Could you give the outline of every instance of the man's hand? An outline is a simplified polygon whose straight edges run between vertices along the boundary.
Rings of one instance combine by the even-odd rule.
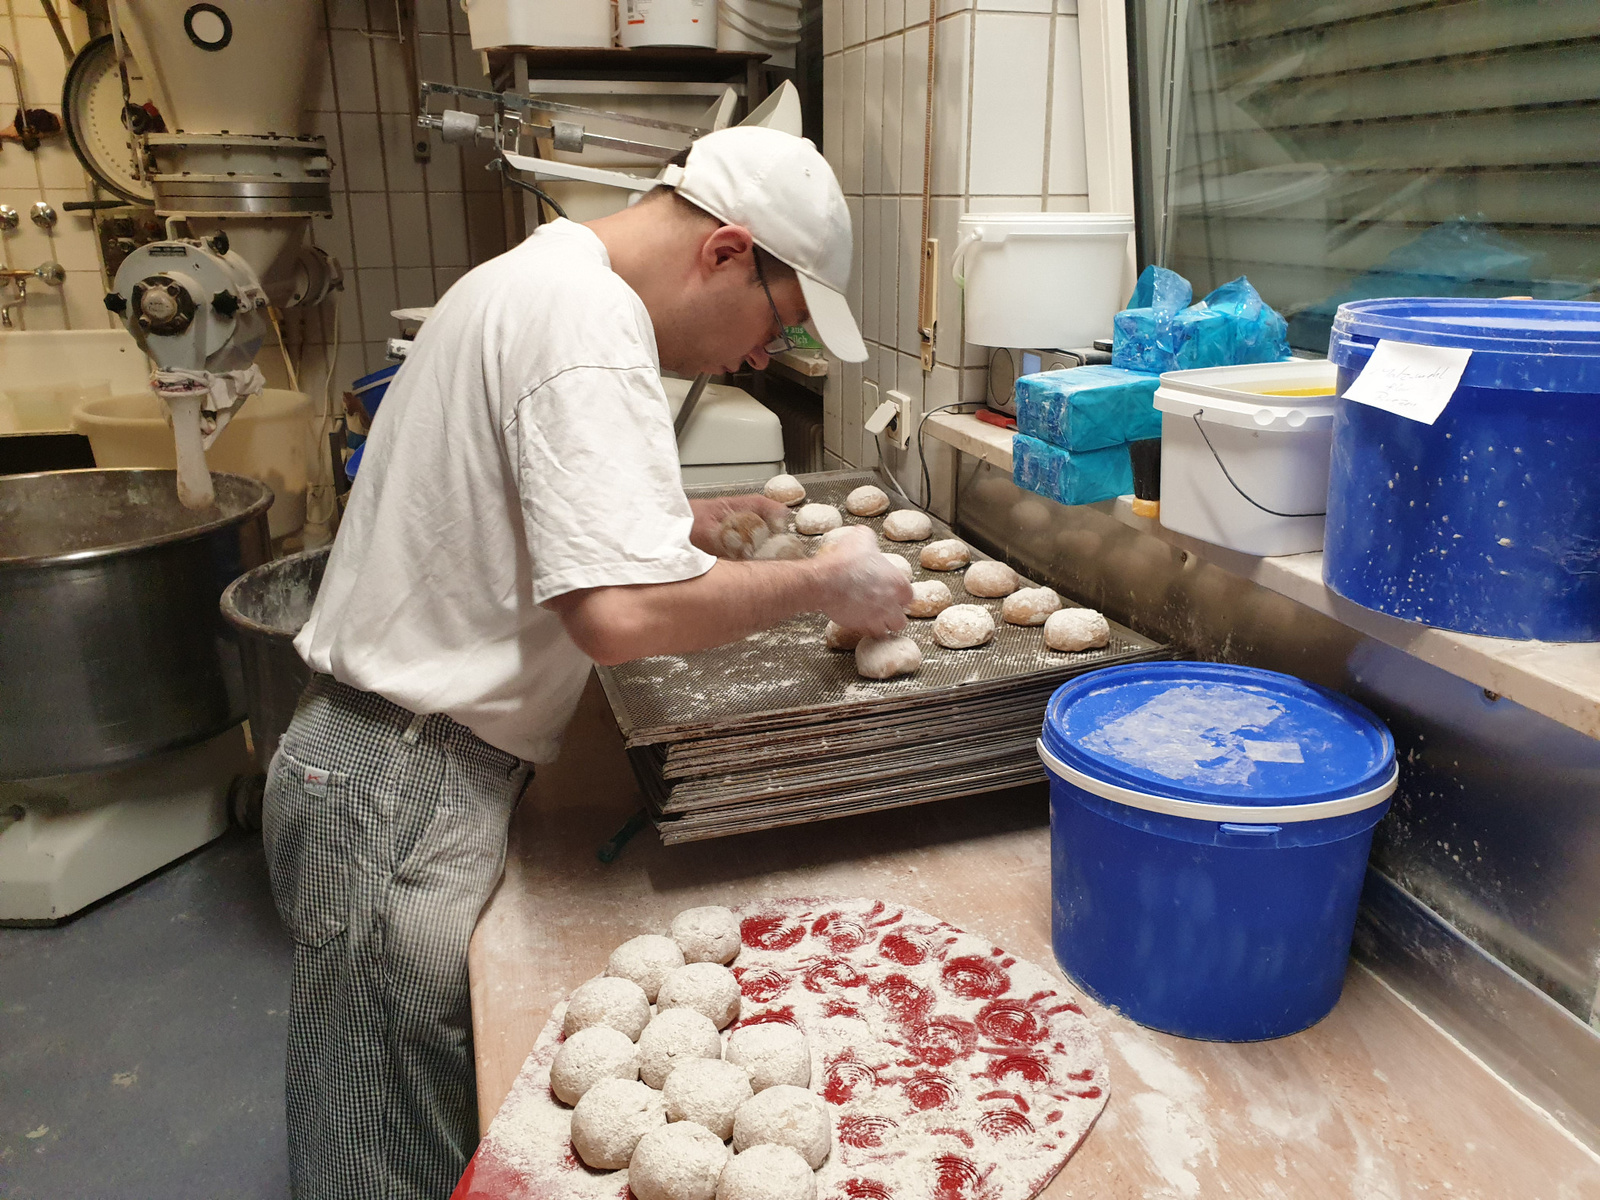
[[[769,532],[778,533],[788,529],[791,511],[782,504],[760,494],[746,494],[737,496],[703,499],[691,499],[690,504],[695,517],[689,538],[695,546],[705,552],[721,557],[730,557],[722,536],[723,523],[729,517],[741,513],[753,513],[766,523]]]
[[[885,556],[879,549],[875,534],[867,526],[851,526],[825,553],[811,560],[822,576],[824,613],[843,628],[876,637],[896,632],[907,624],[904,608],[912,598],[911,588],[901,572],[890,566]]]

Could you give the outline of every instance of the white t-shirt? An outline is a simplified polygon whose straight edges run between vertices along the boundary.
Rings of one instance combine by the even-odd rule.
[[[542,602],[580,588],[680,581],[706,573],[715,560],[689,543],[692,513],[683,491],[669,403],[661,386],[653,325],[638,295],[613,271],[600,238],[582,225],[562,220],[542,227],[521,245],[466,274],[439,302],[381,404],[313,612],[294,643],[309,667],[420,713],[445,713],[503,751],[536,762],[552,761],[592,664]]]

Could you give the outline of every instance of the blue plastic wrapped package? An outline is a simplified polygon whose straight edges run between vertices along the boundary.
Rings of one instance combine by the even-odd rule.
[[[1016,485],[1067,505],[1085,504],[1114,498],[1132,492],[1133,482],[1130,458],[1126,444],[1090,451],[1069,451],[1022,433],[1013,438],[1013,477]]]
[[[1074,452],[1098,450],[1137,440],[1161,436],[1161,415],[1152,402],[1159,382],[1158,377],[1102,364],[1021,376],[1016,382],[1014,394],[1018,432]]]
[[[1171,271],[1152,265],[1143,271],[1128,308],[1114,316],[1113,366],[1155,374],[1167,371],[1284,360],[1290,356],[1285,319],[1263,301],[1244,276],[1221,285],[1202,300],[1190,306],[1191,288],[1187,282]]]

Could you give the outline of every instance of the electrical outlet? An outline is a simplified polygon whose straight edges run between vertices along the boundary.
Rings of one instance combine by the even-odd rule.
[[[904,449],[908,448],[914,422],[917,414],[913,411],[916,406],[912,396],[896,390],[891,390],[886,393],[886,401],[895,405],[897,411],[892,436],[899,448]]]

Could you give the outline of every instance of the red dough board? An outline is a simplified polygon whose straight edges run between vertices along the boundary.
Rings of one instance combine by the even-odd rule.
[[[740,981],[743,1013],[733,1027],[772,1020],[799,1026],[811,1039],[813,1087],[829,1105],[835,1144],[817,1176],[818,1200],[1028,1200],[1047,1185],[1086,1136],[1105,1105],[1110,1085],[1100,1039],[1065,984],[1051,973],[917,909],[869,900],[797,899],[754,903],[737,910],[744,947],[731,966]],[[581,1164],[569,1145],[571,1110],[556,1101],[549,1087],[549,1066],[561,1041],[565,1002],[556,1007],[451,1200],[632,1200],[625,1171],[596,1171]]]

